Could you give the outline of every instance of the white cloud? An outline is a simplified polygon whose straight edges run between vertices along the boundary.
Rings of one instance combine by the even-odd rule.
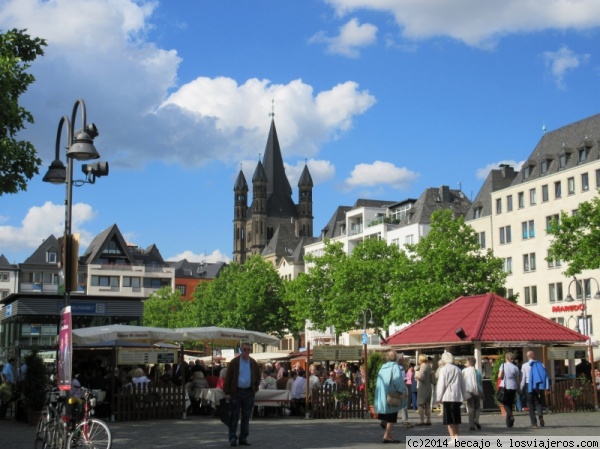
[[[229,257],[218,249],[216,249],[210,254],[196,254],[188,250],[184,252],[174,256],[168,258],[167,260],[172,261],[178,261],[186,259],[190,262],[205,262],[209,263],[224,262],[228,263],[231,261]]]
[[[476,178],[478,179],[485,180],[492,169],[498,169],[501,164],[509,165],[513,167],[517,171],[519,171],[524,161],[518,162],[514,160],[502,160],[500,161],[491,163],[482,168],[476,169]]]
[[[350,175],[344,182],[345,189],[350,190],[356,188],[368,186],[368,187],[389,185],[396,189],[403,190],[409,189],[412,183],[418,178],[419,174],[412,171],[404,167],[397,167],[392,163],[380,161],[376,161],[371,164],[362,163],[355,166]]]
[[[470,46],[485,47],[492,47],[500,37],[511,34],[535,32],[551,29],[566,30],[586,30],[600,26],[600,2],[593,0],[568,1],[564,0],[547,0],[542,3],[534,0],[515,0],[493,1],[469,0],[433,0],[425,1],[403,0],[326,0],[335,10],[340,17],[362,10],[373,10],[393,15],[403,37],[407,39],[418,40],[441,36],[446,36],[461,41]]]
[[[48,201],[41,206],[31,207],[22,222],[20,227],[14,226],[0,226],[0,248],[21,251],[25,249],[35,250],[41,244],[43,240],[52,235],[58,238],[64,234],[65,206],[52,203]],[[72,210],[72,233],[81,233],[80,247],[84,248],[88,246],[93,237],[87,230],[83,229],[84,224],[96,216],[91,206],[83,203],[75,203]]]
[[[334,54],[338,54],[353,58],[356,58],[360,55],[359,48],[365,47],[374,44],[377,38],[377,27],[371,24],[366,23],[361,25],[357,19],[353,18],[341,27],[337,36],[331,37],[326,36],[325,32],[321,31],[312,36],[309,40],[310,43],[325,43],[327,52]]]
[[[286,156],[313,157],[324,142],[337,137],[350,128],[355,117],[367,111],[375,102],[375,98],[351,80],[318,92],[299,79],[276,85],[265,79],[252,78],[240,81],[227,77],[199,77],[183,85],[177,86],[177,74],[182,60],[176,50],[160,48],[147,38],[157,2],[141,2],[130,0],[55,0],[51,2],[40,0],[6,0],[0,3],[0,29],[26,28],[29,35],[44,37],[48,42],[44,57],[37,59],[30,69],[36,80],[22,97],[23,105],[36,117],[36,126],[24,131],[23,138],[33,143],[45,161],[53,160],[52,147],[47,144],[48,136],[55,136],[58,119],[70,111],[77,96],[85,94],[88,122],[96,123],[100,132],[95,144],[103,159],[111,160],[111,167],[139,168],[151,161],[162,161],[196,168],[216,160],[229,165],[253,156],[263,148],[269,125],[268,114],[271,110],[271,100],[275,100],[276,122]],[[39,119],[54,116],[56,121]],[[323,105],[324,98],[332,104]]]
[[[590,56],[589,54],[576,55],[572,50],[565,46],[563,46],[555,52],[550,51],[544,52],[543,55],[546,65],[549,68],[557,86],[562,89],[565,88],[564,79],[567,71],[573,70],[589,60]]]

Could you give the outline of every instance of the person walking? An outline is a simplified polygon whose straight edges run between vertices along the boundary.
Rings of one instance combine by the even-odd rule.
[[[382,442],[387,443],[398,444],[402,442],[394,438],[392,433],[394,425],[397,421],[398,416],[398,412],[401,408],[401,405],[388,405],[387,398],[388,391],[392,391],[399,392],[402,396],[405,392],[405,376],[403,370],[398,369],[397,356],[395,350],[390,350],[385,354],[386,362],[380,368],[377,376],[374,403],[375,412],[377,413],[382,425],[385,429]]]
[[[2,420],[6,419],[6,415],[8,406],[12,401],[15,395],[15,373],[16,369],[17,361],[15,357],[10,357],[8,361],[2,370],[1,375],[1,380],[9,386],[12,393],[11,398],[7,401],[3,401],[0,405],[0,419]]]
[[[506,413],[506,423],[507,427],[513,427],[514,423],[513,409],[519,385],[519,370],[514,361],[514,354],[508,351],[505,355],[505,362],[500,367],[498,377],[501,379],[500,386],[505,388],[505,395],[503,403]]]
[[[527,403],[529,410],[530,421],[531,423],[530,428],[537,428],[536,412],[541,427],[545,427],[545,422],[543,416],[544,399],[545,391],[549,386],[547,374],[546,370],[543,364],[535,359],[535,353],[532,351],[527,351],[528,362],[523,363],[521,375],[521,390],[525,392],[527,396]]]
[[[428,357],[424,354],[420,354],[418,360],[419,365],[415,372],[415,380],[417,384],[417,402],[420,420],[417,426],[431,426],[431,409],[430,407],[432,391],[432,368],[428,362]]]
[[[258,364],[250,355],[252,348],[251,342],[241,342],[241,354],[230,362],[226,374],[223,389],[225,395],[225,399],[230,401],[232,414],[228,435],[230,446],[244,445],[249,446],[250,444],[247,439],[249,435],[249,422],[253,411],[255,394],[258,389],[261,379],[260,369]],[[239,437],[239,441],[237,433],[238,423],[240,419],[240,411],[241,413],[241,423]]]
[[[479,422],[481,399],[483,395],[482,378],[481,372],[475,368],[476,360],[472,355],[466,358],[466,367],[462,370],[464,390],[467,396],[467,401],[469,425],[469,430],[481,429]]]
[[[442,360],[445,364],[439,371],[436,389],[437,393],[437,401],[442,404],[443,414],[443,424],[447,425],[450,438],[451,438],[450,444],[454,446],[459,437],[459,429],[461,422],[461,406],[466,397],[463,382],[461,370],[454,363],[454,358],[451,353],[445,352],[442,356]]]

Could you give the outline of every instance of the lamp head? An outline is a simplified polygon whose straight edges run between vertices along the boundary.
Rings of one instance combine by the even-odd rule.
[[[100,162],[96,162],[89,164],[82,164],[82,172],[87,175],[93,175],[97,177],[107,176],[109,173],[109,167],[108,162],[98,161]]]
[[[374,325],[375,323],[372,317],[371,317],[369,321],[367,322],[371,325]]]
[[[66,169],[64,165],[60,159],[55,159],[51,164],[47,172],[43,178],[43,182],[48,182],[54,184],[64,184],[66,181]]]
[[[73,158],[80,161],[98,159],[100,156],[93,144],[93,138],[98,135],[98,131],[94,124],[87,125],[84,130],[80,130],[77,132],[72,144],[68,150],[67,157]]]
[[[574,299],[570,293],[568,293],[564,300],[566,302],[573,302],[574,300]]]
[[[455,330],[455,334],[462,340],[464,340],[468,337],[467,336],[463,328],[461,327],[459,327],[459,328]]]
[[[600,290],[598,290],[594,296],[594,299],[598,299],[596,300],[600,299]]]
[[[361,325],[360,320],[357,319],[355,323],[355,324],[357,327]]]

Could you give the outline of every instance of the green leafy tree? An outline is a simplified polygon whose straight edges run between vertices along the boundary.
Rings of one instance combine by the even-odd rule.
[[[234,263],[230,265],[215,279],[206,287],[196,290],[193,295],[197,302],[199,323],[204,326],[211,325],[245,329],[275,334],[282,338],[290,322],[290,316],[289,309],[283,297],[284,291],[283,282],[271,263],[258,255],[250,258],[242,265]]]
[[[0,33],[0,195],[7,193],[16,193],[20,190],[26,190],[28,180],[39,172],[38,168],[42,161],[36,157],[36,150],[30,142],[22,140],[17,140],[16,136],[20,130],[25,129],[25,123],[34,123],[32,114],[19,105],[19,97],[26,92],[29,85],[34,82],[35,78],[27,72],[31,62],[43,54],[43,48],[46,44],[44,39],[32,38],[22,30],[13,29],[4,33]]]
[[[179,291],[172,291],[170,287],[162,287],[151,295],[144,303],[143,322],[144,326],[172,328],[197,326],[198,316],[196,304],[193,301],[183,300]]]
[[[572,276],[580,273],[584,270],[588,270],[600,268],[600,197],[595,197],[590,201],[580,203],[576,214],[570,215],[563,211],[559,221],[553,220],[549,226],[548,233],[554,237],[550,246],[547,260],[561,260],[567,262],[569,266],[563,273],[567,276]]]
[[[310,320],[312,328],[321,331],[334,324],[339,313],[339,308],[333,305],[345,292],[337,282],[339,277],[338,273],[346,262],[347,257],[340,242],[325,241],[324,255],[316,257],[309,254],[305,256],[306,263],[311,265],[309,271],[290,281],[286,289],[287,301],[291,308],[291,313],[294,327],[303,328],[306,319]],[[346,329],[349,324],[346,320]]]
[[[392,307],[390,311],[390,319],[397,323],[410,322],[419,319],[460,296],[493,292],[505,295],[504,285],[507,274],[502,270],[502,259],[493,256],[490,249],[484,253],[480,249],[475,230],[464,222],[463,217],[453,218],[452,210],[439,210],[432,214],[430,232],[415,245],[407,245],[410,260],[402,260],[397,266],[396,280],[398,284],[391,292]]]

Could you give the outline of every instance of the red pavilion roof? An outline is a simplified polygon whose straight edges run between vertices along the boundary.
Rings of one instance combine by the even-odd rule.
[[[444,345],[456,345],[477,341],[491,343],[574,343],[587,341],[587,337],[495,294],[486,294],[460,297],[387,338],[382,344],[418,347],[428,347]],[[462,341],[455,333],[461,327],[467,336]]]

